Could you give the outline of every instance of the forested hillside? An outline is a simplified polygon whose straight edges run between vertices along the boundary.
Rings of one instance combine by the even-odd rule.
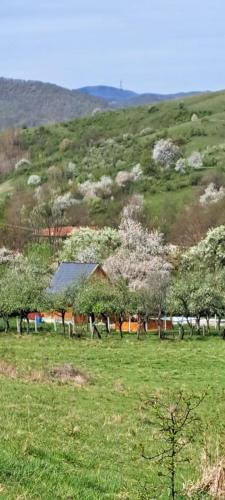
[[[4,132],[0,138],[1,183],[0,188],[2,235],[10,245],[9,228],[13,226],[14,243],[23,241],[21,234],[16,238],[15,226],[28,228],[32,225],[47,225],[50,221],[39,214],[46,203],[51,207],[51,223],[117,226],[122,209],[134,194],[138,195],[143,207],[143,217],[148,227],[156,227],[163,231],[168,241],[185,245],[195,243],[209,228],[224,222],[225,216],[225,91],[196,96],[178,101],[165,102],[138,108],[106,112],[90,117],[59,124],[31,129]]]
[[[90,115],[95,108],[104,108],[105,105],[103,101],[92,96],[86,95],[78,91],[74,91],[55,85],[47,83],[0,78],[0,129],[5,129],[11,127],[25,127],[51,123],[59,122],[81,116]]]

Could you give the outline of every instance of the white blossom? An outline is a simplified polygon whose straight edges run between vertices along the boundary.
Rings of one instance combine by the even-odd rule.
[[[182,158],[181,158],[176,162],[175,171],[176,171],[182,174],[185,172],[186,164],[186,160]]]
[[[99,195],[103,195],[110,196],[110,195],[112,191],[113,182],[110,176],[102,176],[100,180],[95,182],[90,182],[92,181],[88,180],[78,186],[79,191],[84,197],[86,199],[96,198]]]
[[[200,197],[200,203],[202,206],[206,206],[212,203],[215,203],[221,200],[225,197],[225,188],[223,187],[217,188],[215,184],[214,183],[210,183],[207,187],[204,192]]]
[[[136,219],[138,215],[142,212],[144,204],[144,196],[140,194],[134,194],[130,199],[128,204],[123,208],[122,213],[122,219],[130,218],[135,219]]]
[[[133,181],[137,181],[138,180],[142,177],[143,173],[142,169],[140,164],[135,165],[132,169],[131,172],[133,179]]]
[[[109,176],[102,176],[100,180],[96,184],[97,193],[101,193],[105,195],[110,195],[111,193],[113,182],[111,177]]]
[[[63,195],[59,196],[54,200],[54,204],[53,205],[55,210],[59,211],[63,211],[69,208],[74,205],[79,203],[79,201],[73,198],[70,192],[68,192]]]
[[[38,186],[41,182],[41,177],[38,175],[33,175],[29,176],[27,183],[30,186]]]
[[[115,179],[116,184],[120,187],[124,187],[127,183],[132,181],[133,180],[133,176],[131,172],[127,171],[119,171]]]
[[[161,278],[168,276],[171,267],[166,260],[166,250],[163,244],[163,235],[157,231],[149,232],[138,222],[128,217],[123,217],[119,229],[119,233],[121,241],[121,245],[117,251],[112,256],[108,258],[104,265],[105,269],[113,279],[118,279],[118,275],[122,277],[127,281],[130,288],[134,290],[141,289],[149,286],[149,279],[156,273],[160,274]]]
[[[0,264],[7,264],[12,263],[16,260],[20,258],[21,258],[21,254],[18,252],[13,251],[8,249],[5,247],[1,247],[0,250]]]
[[[178,146],[174,144],[172,140],[170,139],[161,139],[156,143],[154,147],[152,156],[154,161],[158,164],[165,168],[169,168],[173,166],[178,158],[179,157],[179,153],[180,151]]]
[[[76,172],[76,168],[77,168],[75,163],[71,162],[69,162],[66,168],[67,175],[68,173],[70,176],[74,176],[74,175]]]
[[[96,183],[92,182],[89,180],[88,180],[83,183],[78,185],[78,189],[80,193],[84,196],[85,199],[89,199],[97,197],[96,196]]]
[[[192,168],[197,169],[201,168],[203,165],[203,161],[201,153],[197,151],[194,151],[189,157],[187,161],[188,162],[188,166]]]
[[[191,119],[192,122],[196,122],[199,121],[198,115],[195,113],[193,113]]]
[[[15,165],[15,169],[16,171],[21,170],[26,167],[30,167],[31,166],[31,162],[27,159],[25,158],[23,158],[19,160]]]

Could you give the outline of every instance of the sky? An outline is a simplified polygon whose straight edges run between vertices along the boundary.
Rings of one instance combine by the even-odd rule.
[[[224,62],[225,46],[225,0],[39,0],[0,0],[0,76],[24,79],[38,80],[55,83],[70,88],[100,84],[118,86],[122,80],[123,87],[140,92],[152,92],[165,93],[195,90],[215,90],[225,88],[225,66]]]

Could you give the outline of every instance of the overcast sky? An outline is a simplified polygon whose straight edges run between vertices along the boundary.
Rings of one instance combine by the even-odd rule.
[[[168,92],[225,88],[225,0],[39,0],[0,0],[0,76],[48,81],[72,88],[88,85],[102,84],[118,86],[122,79],[124,87],[143,92]]]

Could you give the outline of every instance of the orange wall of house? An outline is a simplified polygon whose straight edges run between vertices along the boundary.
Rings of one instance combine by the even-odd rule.
[[[147,330],[150,331],[157,331],[158,329],[158,324],[157,320],[152,320],[148,322],[147,326]],[[130,324],[130,332],[134,332],[137,333],[138,325],[138,323],[132,321]],[[122,331],[125,332],[129,332],[129,323],[128,321],[124,321],[122,324]],[[173,328],[172,321],[168,320],[167,321],[166,328],[167,330],[171,330]],[[116,330],[119,331],[119,324],[120,323],[116,322]],[[161,323],[162,328],[164,328],[164,323],[162,320]]]

